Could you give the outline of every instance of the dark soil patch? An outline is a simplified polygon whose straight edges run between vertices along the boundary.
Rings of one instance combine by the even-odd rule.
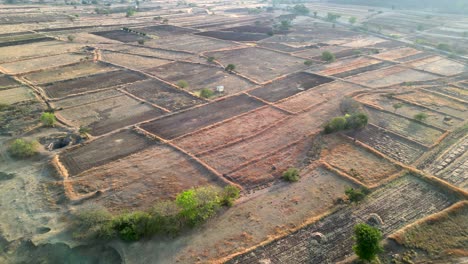
[[[135,83],[128,86],[124,89],[136,96],[143,99],[167,109],[171,111],[175,111],[191,107],[195,105],[203,103],[204,101],[196,97],[180,91],[163,82],[153,79]]]
[[[195,34],[198,35],[210,37],[211,37],[223,40],[238,41],[257,41],[270,37],[270,36],[266,34],[250,33],[239,32],[225,31],[208,31],[206,32],[202,32]]]
[[[141,39],[148,39],[148,38],[135,33],[123,31],[124,30],[113,30],[109,31],[93,32],[91,34],[97,35],[103,37],[114,40],[120,41],[126,43],[131,42],[135,42]]]
[[[172,36],[177,35],[188,34],[198,32],[198,30],[191,29],[180,27],[169,25],[156,25],[158,26],[153,26],[138,28],[132,28],[132,30],[149,34],[154,34],[161,37]]]
[[[9,173],[1,172],[0,170],[0,181],[13,179],[16,175],[15,173]]]
[[[48,96],[51,98],[59,98],[67,96],[72,94],[81,93],[124,84],[146,79],[147,77],[141,73],[125,70],[119,70],[117,71],[109,72],[82,77],[68,80],[45,84],[44,83],[43,88]]]
[[[221,30],[226,31],[228,31],[244,33],[254,33],[267,34],[271,32],[273,32],[276,34],[284,34],[289,32],[287,31],[283,31],[275,30],[271,27],[263,26],[257,26],[248,25],[244,26],[241,26],[223,29]]]
[[[12,77],[5,75],[0,75],[0,88],[5,88],[9,87],[18,86],[19,84],[19,83],[15,81]]]
[[[231,97],[213,102],[191,110],[161,118],[147,124],[141,125],[143,129],[167,139],[172,139],[221,121],[252,110],[264,105],[263,103],[255,99],[244,94]]]
[[[41,37],[39,38],[34,38],[21,40],[5,42],[0,43],[0,47],[11,46],[17,45],[28,44],[32,43],[50,41],[55,39],[48,37]]]
[[[403,62],[407,62],[420,59],[426,58],[434,55],[429,53],[423,52],[421,53],[420,53],[404,57],[402,58],[400,58],[396,61]]]
[[[84,145],[65,152],[59,155],[59,159],[66,168],[71,176],[78,174],[93,167],[100,166],[144,149],[158,142],[156,142],[143,135],[137,133],[131,130],[126,130],[107,136],[103,137]]]
[[[405,46],[406,44],[402,42],[390,40],[391,41],[386,41],[375,44],[371,46],[366,46],[369,48],[376,48],[391,49]]]
[[[295,73],[284,78],[273,82],[249,92],[252,95],[271,102],[275,102],[316,86],[333,81],[333,79],[309,73],[303,72]]]

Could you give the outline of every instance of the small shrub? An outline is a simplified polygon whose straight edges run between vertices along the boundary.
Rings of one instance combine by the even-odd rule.
[[[214,94],[214,93],[211,89],[205,88],[200,91],[200,96],[204,98],[209,98],[213,96]]]
[[[300,178],[299,172],[298,169],[294,168],[290,168],[284,172],[283,175],[283,179],[290,182],[297,182]]]
[[[453,50],[450,45],[449,45],[445,43],[441,43],[437,45],[437,48],[444,51],[450,52],[454,51]]]
[[[145,44],[145,40],[143,39],[139,39],[138,42],[138,44],[143,45]]]
[[[333,62],[335,59],[335,55],[329,51],[324,51],[321,56],[322,60],[329,62]]]
[[[362,113],[353,113],[355,114],[345,116],[346,122],[345,129],[360,129],[368,125],[368,117],[366,114]]]
[[[68,41],[73,42],[75,40],[75,36],[71,35],[70,35],[68,36],[67,37]]]
[[[231,72],[234,70],[235,70],[236,66],[233,64],[228,64],[225,69],[226,71]]]
[[[395,103],[394,105],[393,103],[394,112],[395,112],[399,109],[403,107],[403,103]]]
[[[136,12],[137,11],[132,8],[129,8],[126,12],[126,17],[130,17],[135,15]]]
[[[136,241],[143,237],[146,234],[148,234],[148,224],[150,220],[150,214],[143,212],[135,212],[131,213],[125,214],[119,216],[112,220],[112,227],[117,233],[120,238],[125,241]]]
[[[54,113],[46,112],[41,115],[40,120],[44,126],[49,127],[53,127],[55,125],[56,121],[56,119]]]
[[[363,200],[370,192],[367,188],[355,189],[351,187],[350,187],[345,190],[346,197],[347,196],[349,201],[356,203],[357,203]]]
[[[304,5],[302,4],[298,4],[294,6],[293,10],[295,14],[301,15],[305,15],[309,14],[310,10]]]
[[[230,206],[228,207],[232,206],[234,201],[239,197],[240,193],[240,189],[235,186],[231,185],[229,185],[224,188],[222,194],[221,192],[221,197],[220,201],[221,205]]]
[[[207,62],[212,63],[215,61],[215,57],[211,57],[213,56],[207,58]]]
[[[311,66],[313,63],[314,62],[310,60],[306,60],[305,62],[304,60],[304,64],[307,66]]]
[[[354,25],[356,23],[357,19],[356,17],[350,17],[348,21],[349,21],[350,24]]]
[[[363,223],[360,224],[357,224],[354,228],[354,238],[357,243],[353,246],[353,250],[356,254],[361,260],[370,261],[374,260],[378,254],[384,250],[380,244],[382,238],[382,234],[378,229]]]
[[[26,158],[31,157],[37,154],[38,152],[38,143],[35,141],[29,141],[22,139],[17,139],[9,146],[8,151],[13,157],[20,158]]]
[[[428,117],[427,114],[423,113],[419,113],[415,115],[414,114],[414,119],[415,119],[421,122],[425,121],[427,118]]]
[[[177,86],[183,89],[183,88],[187,88],[189,86],[188,82],[184,80],[181,80],[177,82]]]
[[[324,132],[327,134],[340,131],[344,129],[346,126],[346,119],[343,117],[334,117],[333,119],[326,124]]]
[[[329,12],[328,11],[326,20],[331,21],[329,22],[334,22],[340,18],[342,16],[339,14]]]

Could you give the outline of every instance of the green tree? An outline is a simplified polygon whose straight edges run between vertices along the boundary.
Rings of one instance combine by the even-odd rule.
[[[231,72],[234,70],[235,70],[236,66],[233,64],[228,64],[225,69],[226,71]]]
[[[283,179],[290,182],[297,182],[300,178],[299,172],[298,169],[294,168],[288,168],[283,174]]]
[[[235,199],[236,200],[240,195],[240,190],[238,187],[231,185],[227,185],[223,190],[221,194],[221,197],[220,201],[221,205],[230,206],[232,206]]]
[[[414,119],[415,119],[421,122],[424,122],[427,118],[428,117],[427,114],[423,113],[419,113],[415,115],[414,114]]]
[[[189,86],[188,82],[184,80],[181,80],[177,82],[177,86],[183,89],[183,88],[187,88]]]
[[[345,194],[347,197],[349,201],[357,203],[358,202],[362,201],[370,192],[367,188],[355,189],[351,187],[345,189]],[[353,173],[349,173],[351,174],[355,174],[359,175],[355,170]]]
[[[215,61],[215,57],[210,56],[210,57],[207,58],[207,62],[212,63]]]
[[[37,154],[38,152],[38,143],[35,141],[29,141],[22,139],[17,139],[9,146],[8,151],[13,157],[20,158],[26,158],[31,157]]]
[[[46,112],[41,115],[40,120],[44,126],[49,127],[53,127],[55,125],[56,121],[56,119],[54,113]]]
[[[203,222],[215,214],[220,205],[220,200],[217,193],[213,188],[207,187],[201,187],[196,189],[191,189],[183,192],[176,197],[176,203],[181,209],[180,214],[187,222],[191,226],[195,226]]]
[[[339,14],[328,12],[327,15],[327,20],[331,22],[335,22],[337,20],[342,16]]]
[[[357,19],[356,17],[350,17],[349,19],[349,23],[353,25],[356,23]]]
[[[346,121],[345,117],[335,117],[332,119],[326,124],[324,132],[327,134],[343,130],[344,129],[346,125]]]
[[[306,60],[305,62],[304,60],[304,65],[309,66],[311,66],[313,63],[314,62],[310,60]]]
[[[394,105],[393,103],[394,112],[395,112],[399,109],[403,107],[403,104],[401,103],[395,103]]]
[[[329,51],[324,51],[321,56],[322,60],[329,62],[333,62],[335,59],[335,55]]]
[[[128,8],[130,9],[127,9],[126,13],[126,17],[130,17],[135,15],[136,11],[136,10],[132,8]]]
[[[214,94],[214,93],[211,89],[205,88],[203,88],[200,92],[200,96],[204,98],[209,98],[213,96]]]
[[[346,124],[345,128],[348,129],[359,129],[364,127],[367,126],[368,122],[368,117],[366,114],[362,113],[353,113],[353,114],[345,116],[346,120]]]
[[[382,234],[378,229],[363,223],[360,224],[357,224],[354,228],[354,238],[357,243],[353,246],[353,250],[356,254],[361,260],[370,261],[374,260],[378,254],[384,250],[380,244],[382,238]]]
[[[298,14],[299,15],[305,15],[309,14],[310,10],[304,5],[302,4],[298,4],[296,5],[295,5],[293,9],[294,13]]]

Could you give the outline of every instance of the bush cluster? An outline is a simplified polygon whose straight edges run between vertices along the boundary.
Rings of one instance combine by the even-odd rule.
[[[77,229],[74,237],[81,238],[108,239],[117,237],[125,241],[136,241],[144,237],[155,235],[176,235],[185,228],[191,228],[201,224],[211,217],[215,215],[222,206],[231,206],[235,199],[239,198],[240,190],[234,186],[226,186],[221,192],[211,187],[201,187],[187,190],[177,195],[176,199],[171,201],[164,201],[157,203],[150,211],[138,211],[114,216],[108,212],[102,209],[95,209],[83,210],[76,214],[75,225]]]
[[[347,129],[358,129],[362,128],[366,126],[368,122],[368,117],[367,115],[363,113],[357,112],[358,113],[350,114],[346,114],[345,116],[335,117],[330,120],[325,126],[324,131],[327,134],[340,131]]]
[[[35,141],[29,141],[22,139],[17,139],[9,146],[8,151],[11,156],[18,158],[26,158],[31,157],[37,154],[38,152],[38,143]]]
[[[351,187],[350,187],[345,190],[346,197],[347,196],[349,201],[357,203],[358,202],[362,201],[370,192],[370,190],[366,188],[355,189]]]
[[[298,169],[294,168],[290,168],[284,172],[283,175],[283,179],[290,182],[297,182],[300,178],[299,172]]]
[[[40,120],[44,126],[49,127],[53,127],[55,125],[56,121],[56,119],[54,113],[48,112],[46,112],[41,115]]]

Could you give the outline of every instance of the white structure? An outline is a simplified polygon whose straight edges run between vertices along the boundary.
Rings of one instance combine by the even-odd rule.
[[[222,93],[224,92],[224,86],[217,86],[216,89],[217,92]]]

